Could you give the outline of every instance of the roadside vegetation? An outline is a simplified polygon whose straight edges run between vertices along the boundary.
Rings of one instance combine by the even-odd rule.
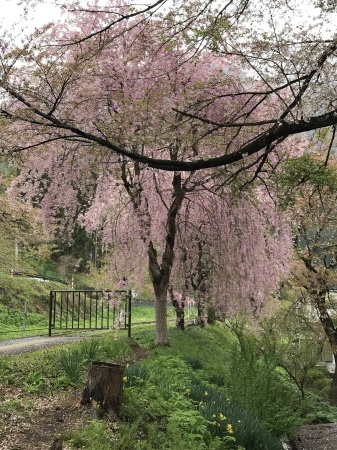
[[[120,332],[117,339],[110,333],[75,344],[13,356],[0,357],[0,381],[2,394],[0,412],[0,422],[5,423],[13,416],[29,416],[31,404],[36,396],[64,397],[75,390],[80,400],[89,365],[94,360],[125,364],[124,385],[124,399],[119,415],[121,422],[115,423],[110,417],[99,414],[97,405],[90,408],[77,407],[88,411],[86,422],[80,428],[68,429],[61,436],[68,448],[75,449],[118,449],[210,449],[281,450],[281,440],[295,438],[297,427],[302,424],[337,421],[337,409],[327,404],[327,394],[330,381],[326,371],[314,367],[310,368],[306,382],[304,399],[296,384],[278,364],[278,357],[273,348],[261,350],[259,340],[239,327],[217,325],[204,329],[190,327],[184,332],[174,329],[169,330],[171,347],[157,347],[153,345],[154,325],[135,326],[132,339],[127,339],[124,332]],[[9,395],[10,390],[16,390],[15,398]]]

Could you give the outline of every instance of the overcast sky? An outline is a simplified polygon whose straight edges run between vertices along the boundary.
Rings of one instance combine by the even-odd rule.
[[[57,20],[60,16],[60,8],[53,5],[53,0],[45,0],[36,6],[34,10],[30,9],[28,20],[23,21],[24,11],[24,6],[19,6],[20,0],[0,0],[0,25],[2,30],[7,29],[8,31],[11,27],[15,27],[14,35],[18,35],[23,25],[25,28],[27,33],[32,31],[51,21]],[[302,23],[306,25],[312,22],[313,18],[315,15],[315,11],[312,5],[312,0],[298,0],[302,10],[301,13],[297,11],[296,15],[291,16],[291,11],[289,11],[290,16],[287,18],[283,17],[284,20],[280,21],[279,25],[281,26],[285,21],[293,23],[296,29]],[[326,21],[323,26],[328,33],[329,24]],[[148,2],[139,1],[137,1],[137,6]],[[107,0],[98,0],[98,3],[105,3]],[[261,28],[263,24],[259,23],[259,27]],[[325,30],[320,30],[324,33]]]
[[[28,31],[32,31],[36,28],[55,19],[59,14],[59,9],[52,5],[52,3],[45,3],[37,5],[34,12],[29,13],[28,20],[23,21],[24,7],[17,4],[18,0],[0,0],[0,22],[2,28],[9,29],[14,26],[18,29],[18,22],[22,26],[27,27]]]

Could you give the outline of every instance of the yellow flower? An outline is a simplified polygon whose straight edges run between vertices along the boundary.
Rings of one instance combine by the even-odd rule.
[[[231,424],[227,424],[227,431],[229,434],[233,434],[234,433],[233,428]]]
[[[226,416],[221,413],[219,415],[221,421],[226,420]]]
[[[123,382],[126,382],[128,378],[125,376],[123,378]]]
[[[190,394],[190,390],[188,387],[185,391],[186,394]]]
[[[208,392],[206,390],[204,395],[207,396],[208,394]]]

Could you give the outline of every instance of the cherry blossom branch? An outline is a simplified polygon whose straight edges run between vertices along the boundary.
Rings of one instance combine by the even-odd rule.
[[[192,171],[223,166],[227,166],[235,163],[248,156],[254,155],[279,139],[284,139],[291,135],[310,131],[330,126],[337,124],[337,109],[320,115],[313,116],[305,120],[303,119],[293,122],[280,121],[276,123],[268,130],[230,154],[224,154],[220,156],[206,159],[201,159],[194,161],[185,161],[173,160],[150,157],[129,150],[121,144],[117,144],[105,138],[99,137],[47,114],[35,107],[18,93],[9,87],[1,85],[7,92],[23,104],[32,112],[45,120],[44,126],[71,131],[75,136],[80,137],[90,142],[94,142],[120,155],[147,165],[150,167],[168,171]],[[20,118],[27,121],[27,117]],[[34,123],[34,119],[31,119],[31,123]]]
[[[146,13],[167,2],[167,0],[157,0],[154,4],[150,5],[143,9],[138,11],[133,12],[124,15],[119,13],[120,17],[119,18],[111,22],[106,26],[79,39],[71,42],[67,45],[73,45],[80,44],[98,35],[100,35],[112,28],[114,26],[121,22],[138,16]],[[92,13],[96,12],[98,11],[81,10],[85,12]],[[102,12],[104,11],[99,11]]]

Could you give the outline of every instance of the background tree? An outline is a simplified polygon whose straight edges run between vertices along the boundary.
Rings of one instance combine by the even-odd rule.
[[[194,295],[198,305],[200,323],[204,325],[206,318],[205,311],[208,310],[208,319],[211,319],[212,313],[221,318],[235,316],[236,314],[259,315],[268,300],[269,295],[277,290],[279,282],[288,272],[288,264],[292,246],[290,228],[265,191],[261,188],[252,188],[248,191],[237,193],[228,191],[219,196],[206,191],[196,193],[191,200],[187,199],[185,206],[181,212],[178,220],[177,257],[174,269],[175,280],[180,281],[180,289]]]
[[[281,173],[277,178],[283,197],[284,206],[291,206],[290,212],[293,225],[295,240],[295,250],[300,261],[293,271],[293,279],[297,286],[304,290],[303,298],[315,309],[336,360],[337,356],[337,330],[335,322],[335,306],[334,297],[329,294],[336,284],[336,259],[337,253],[336,224],[337,177],[335,155],[331,156],[329,161],[318,158],[308,152],[300,157],[286,162]],[[333,378],[330,396],[333,402],[337,403],[337,373]]]

